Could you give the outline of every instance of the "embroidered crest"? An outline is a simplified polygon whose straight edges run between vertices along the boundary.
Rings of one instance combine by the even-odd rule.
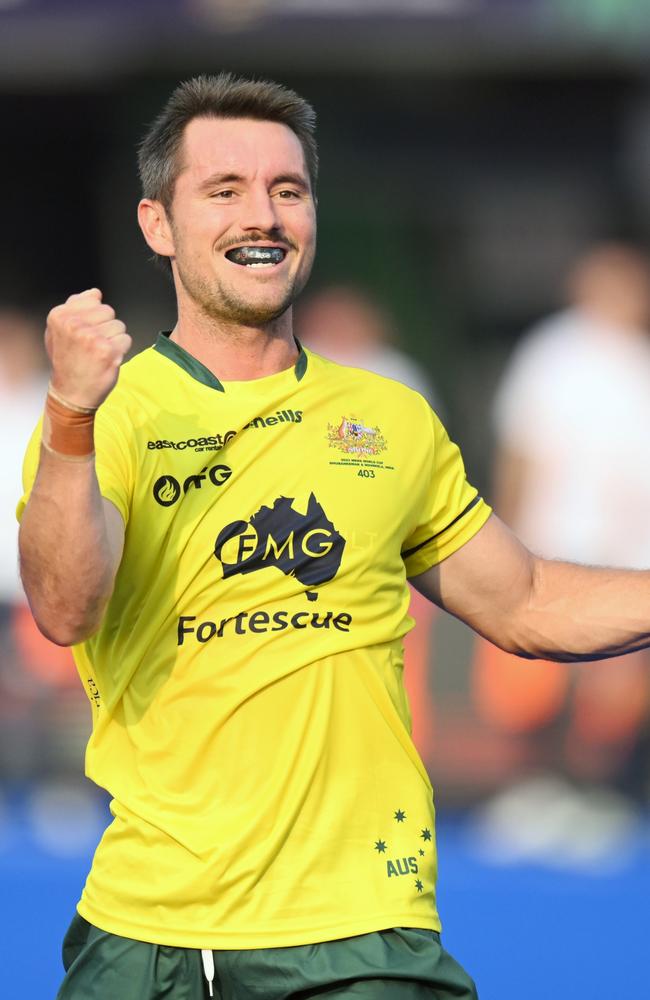
[[[330,447],[336,448],[348,455],[370,455],[375,456],[386,450],[387,446],[386,441],[380,430],[379,426],[370,427],[365,425],[364,421],[355,416],[343,417],[339,424],[328,423],[328,432],[327,436]]]

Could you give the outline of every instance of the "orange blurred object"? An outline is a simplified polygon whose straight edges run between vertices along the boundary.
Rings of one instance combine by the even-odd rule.
[[[421,757],[426,761],[432,758],[434,749],[435,719],[433,698],[430,688],[430,678],[433,667],[431,646],[432,626],[437,610],[434,605],[410,587],[411,593],[410,613],[417,625],[406,635],[404,643],[405,684],[409,700],[412,722],[412,738]]]
[[[39,630],[27,604],[16,604],[12,614],[12,628],[15,645],[25,670],[40,681],[54,687],[67,687],[78,683],[77,673],[70,649],[66,647],[61,647],[48,640]]]
[[[484,721],[503,730],[518,733],[534,730],[551,722],[561,711],[569,688],[569,671],[565,665],[539,660],[527,661],[506,652],[483,639],[476,640],[472,680],[472,692],[477,711]]]

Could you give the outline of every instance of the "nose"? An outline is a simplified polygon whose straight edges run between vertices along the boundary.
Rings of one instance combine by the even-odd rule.
[[[268,233],[279,228],[279,220],[276,204],[266,188],[255,188],[250,190],[242,203],[241,225],[244,230],[258,230]]]

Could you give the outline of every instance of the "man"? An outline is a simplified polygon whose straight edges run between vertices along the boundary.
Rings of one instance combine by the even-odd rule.
[[[623,652],[648,642],[650,580],[646,574],[599,571],[536,560],[505,528],[466,482],[460,455],[421,396],[396,383],[307,354],[292,338],[291,304],[307,280],[314,254],[316,157],[313,112],[298,96],[276,85],[221,77],[192,80],[177,89],[142,144],[140,224],[150,249],[170,262],[178,303],[177,326],[120,370],[130,337],[96,288],[73,296],[49,314],[46,338],[53,369],[44,420],[27,454],[20,540],[23,580],[39,627],[59,644],[71,644],[94,711],[86,772],[113,795],[113,820],[104,835],[63,949],[67,971],[59,998],[249,998],[472,998],[473,983],[439,944],[431,788],[409,736],[408,708],[401,683],[401,638],[409,628],[407,576],[428,596],[493,641],[521,655],[571,660]]]

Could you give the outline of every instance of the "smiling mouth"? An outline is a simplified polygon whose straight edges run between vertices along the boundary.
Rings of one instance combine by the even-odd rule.
[[[283,261],[287,252],[285,249],[278,247],[270,247],[250,246],[237,247],[227,251],[225,255],[228,260],[241,266],[256,267],[269,267],[277,265]]]

